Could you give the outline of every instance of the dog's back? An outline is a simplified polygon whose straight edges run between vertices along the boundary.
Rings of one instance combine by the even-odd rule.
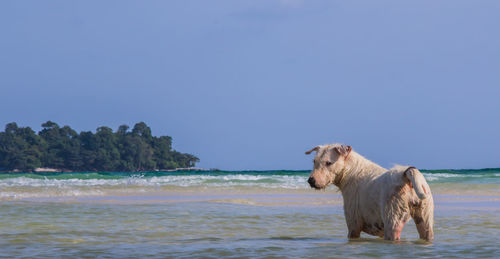
[[[398,239],[405,223],[412,217],[414,220],[421,238],[425,240],[433,240],[433,202],[429,187],[423,176],[416,168],[412,167],[397,166],[369,181],[366,182],[364,186],[358,186],[359,212],[363,222],[362,231],[373,235],[384,236],[388,239]]]

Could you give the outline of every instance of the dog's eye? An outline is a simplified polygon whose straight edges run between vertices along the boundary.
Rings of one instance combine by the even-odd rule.
[[[328,166],[332,165],[332,162],[328,161],[326,162],[326,166]]]

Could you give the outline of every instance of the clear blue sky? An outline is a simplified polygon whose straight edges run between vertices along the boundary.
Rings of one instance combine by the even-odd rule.
[[[196,154],[201,160],[199,167],[229,169],[310,169],[312,158],[303,153],[317,144],[340,142],[352,145],[355,150],[383,166],[390,166],[395,163],[409,164],[422,168],[471,168],[500,167],[500,0],[464,1],[333,1],[278,0],[224,1],[0,1],[0,127],[11,121],[40,130],[40,124],[48,120],[73,127],[76,131],[93,130],[104,124],[115,129],[120,125],[144,121],[152,128],[154,135],[169,135],[173,137],[175,150]]]

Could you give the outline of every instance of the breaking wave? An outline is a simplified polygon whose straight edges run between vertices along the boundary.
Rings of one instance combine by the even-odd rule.
[[[0,173],[0,200],[11,199],[18,199],[34,197],[44,197],[106,195],[112,193],[141,192],[168,191],[169,189],[182,188],[198,189],[203,188],[240,188],[245,187],[271,189],[310,189],[307,181],[310,171],[188,171],[166,172],[106,172],[52,173]],[[422,170],[427,181],[431,184],[449,183],[480,184],[500,184],[500,169],[481,169],[479,170]]]

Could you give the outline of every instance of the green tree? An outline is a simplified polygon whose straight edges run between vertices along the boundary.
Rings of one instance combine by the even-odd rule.
[[[61,148],[63,144],[61,138],[59,134],[59,125],[51,121],[46,121],[48,122],[42,124],[43,129],[39,132],[39,136],[43,139],[46,144],[42,149],[43,150],[42,163],[44,167],[59,168],[64,168],[64,158],[60,156],[62,155]]]
[[[6,125],[5,132],[0,132],[0,168],[16,169],[25,170],[30,170],[41,165],[40,159],[41,157],[41,152],[39,148],[42,143],[40,137],[36,135],[30,127],[19,128],[15,122]]]
[[[153,151],[150,145],[147,144],[141,137],[132,135],[128,135],[123,138],[121,153],[122,159],[123,157],[122,170],[128,170],[141,171],[155,169],[155,163],[153,159]]]
[[[120,153],[118,150],[117,136],[113,132],[111,128],[107,127],[99,127],[96,131],[95,138],[97,155],[95,160],[94,167],[106,171],[110,171],[115,170],[119,167],[120,163]]]
[[[175,161],[172,150],[172,138],[168,136],[163,136],[159,137],[153,137],[154,160],[156,164],[159,169],[172,169],[180,167]]]

